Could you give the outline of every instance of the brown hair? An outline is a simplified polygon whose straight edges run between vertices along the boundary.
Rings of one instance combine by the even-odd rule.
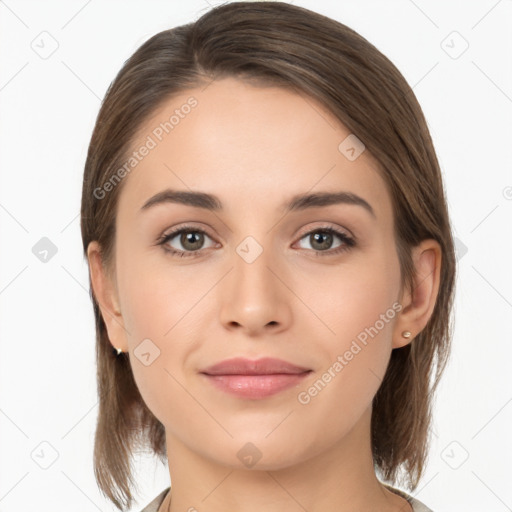
[[[428,237],[438,241],[442,251],[440,287],[432,316],[424,329],[408,346],[393,350],[386,374],[373,402],[371,440],[375,468],[385,480],[395,483],[399,481],[413,491],[422,475],[428,451],[432,396],[448,358],[452,326],[451,315],[455,276],[455,254],[439,165],[424,116],[412,90],[395,66],[369,42],[353,30],[334,20],[306,9],[281,2],[233,2],[212,9],[194,22],[158,33],[143,44],[125,63],[106,93],[93,132],[85,165],[81,211],[81,225],[84,253],[92,240],[99,241],[106,270],[113,271],[116,208],[123,181],[100,200],[94,192],[109,180],[125,161],[138,130],[154,111],[174,95],[214,79],[230,76],[263,84],[280,86],[304,93],[318,101],[363,142],[378,163],[392,199],[395,219],[395,235],[403,282],[412,288],[414,271],[410,249]],[[137,448],[147,446],[164,461],[166,456],[164,427],[147,408],[136,386],[127,355],[115,356],[96,299],[91,291],[96,323],[99,412],[95,439],[94,468],[99,487],[119,509],[130,506],[133,499],[131,489],[136,488],[131,469],[131,456]]]

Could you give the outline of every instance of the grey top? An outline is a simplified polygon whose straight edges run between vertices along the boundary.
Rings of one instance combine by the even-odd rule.
[[[409,502],[414,512],[434,512],[424,504],[403,491],[400,490],[383,483],[383,484],[387,489],[404,498]],[[140,512],[158,512],[158,509],[164,500],[167,494],[170,489],[170,487],[163,491],[150,503]]]

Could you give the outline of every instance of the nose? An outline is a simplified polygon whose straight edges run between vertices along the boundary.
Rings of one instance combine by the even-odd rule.
[[[247,258],[243,249],[233,255],[233,268],[222,282],[222,287],[219,291],[221,297],[220,320],[226,329],[243,331],[247,336],[255,336],[271,333],[276,333],[288,328],[292,316],[289,302],[292,294],[285,284],[287,280],[284,271],[278,270],[284,266],[279,266],[271,252],[264,249],[254,260]],[[251,252],[255,248],[250,246]]]

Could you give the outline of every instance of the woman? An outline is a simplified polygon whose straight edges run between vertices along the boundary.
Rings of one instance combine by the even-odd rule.
[[[448,358],[455,269],[454,249],[439,166],[423,113],[410,87],[394,65],[364,38],[340,23],[306,9],[279,2],[235,2],[212,9],[195,22],[162,32],[145,42],[124,65],[107,92],[94,129],[85,166],[81,218],[84,251],[88,260],[97,332],[97,354],[100,407],[95,442],[95,472],[100,489],[122,511],[133,503],[132,453],[147,446],[168,463],[172,489],[163,490],[143,512],[189,510],[330,510],[429,511],[423,503],[393,486],[400,482],[414,491],[423,472],[428,448],[432,396]]]

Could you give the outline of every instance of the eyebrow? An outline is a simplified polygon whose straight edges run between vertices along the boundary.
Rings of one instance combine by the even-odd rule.
[[[294,196],[280,207],[283,212],[291,212],[302,211],[310,208],[330,206],[340,204],[356,205],[362,207],[366,210],[374,217],[376,217],[375,213],[372,207],[366,200],[359,196],[350,192],[344,191],[337,192],[323,192],[300,194]],[[156,194],[147,200],[141,208],[141,212],[147,210],[157,205],[169,203],[174,203],[219,212],[223,210],[223,205],[219,198],[215,195],[203,192],[187,191],[167,189]]]

